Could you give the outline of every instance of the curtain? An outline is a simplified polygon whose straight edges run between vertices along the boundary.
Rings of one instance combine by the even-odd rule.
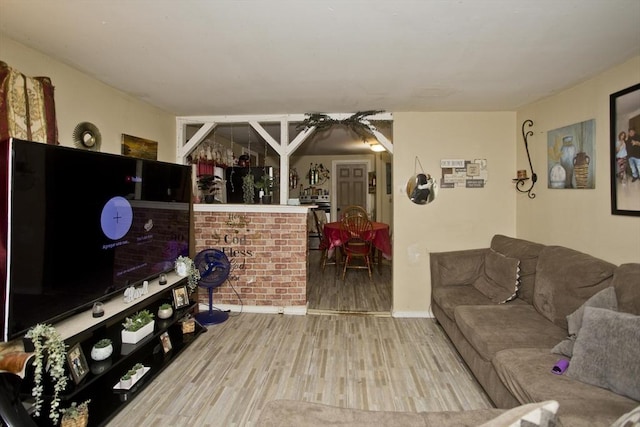
[[[5,63],[0,61],[0,141],[12,137],[32,141],[58,145],[58,135],[55,110],[54,95],[54,88],[50,78],[46,77],[28,77],[12,68]]]

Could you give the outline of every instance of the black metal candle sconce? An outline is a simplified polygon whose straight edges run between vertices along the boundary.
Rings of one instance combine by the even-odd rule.
[[[512,181],[516,183],[516,189],[518,192],[527,193],[528,197],[532,199],[537,196],[532,192],[534,186],[537,181],[537,176],[533,169],[530,155],[528,145],[528,137],[533,136],[533,131],[529,130],[525,132],[525,126],[533,127],[533,120],[528,119],[523,122],[522,127],[522,133],[527,156],[529,164],[531,171],[531,185],[525,189],[527,181],[529,181],[526,170],[519,170],[517,174],[517,178]]]

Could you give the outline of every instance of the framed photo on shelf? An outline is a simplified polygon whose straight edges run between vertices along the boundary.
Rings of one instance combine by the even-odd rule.
[[[611,215],[621,215],[640,216],[640,198],[637,194],[640,190],[640,117],[640,83],[639,83],[610,95],[610,154],[611,176]]]
[[[172,349],[172,345],[170,337],[168,333],[169,332],[164,332],[164,333],[160,335],[160,338],[164,353],[168,353]]]
[[[189,299],[188,292],[186,284],[185,286],[175,287],[177,288],[172,289],[174,306],[177,309],[184,307],[189,305]]]
[[[75,345],[71,347],[67,354],[67,360],[74,382],[77,384],[88,374],[89,370],[88,364],[84,354],[80,345],[80,343],[76,343]]]

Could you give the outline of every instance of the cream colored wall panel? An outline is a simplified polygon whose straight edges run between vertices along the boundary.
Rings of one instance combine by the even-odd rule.
[[[539,177],[535,190],[537,197],[532,200],[523,195],[518,195],[516,206],[516,233],[518,237],[543,243],[566,246],[618,264],[628,262],[640,262],[640,217],[611,215],[609,113],[609,95],[640,82],[640,56],[627,62],[605,72],[595,78],[519,110],[517,114],[519,123],[526,119],[534,120],[534,135],[530,138],[529,147],[535,169]],[[547,162],[547,131],[595,118],[596,136],[595,148],[596,176],[595,189],[586,190],[564,189],[548,189]],[[527,162],[523,143],[519,136],[517,158],[518,169],[524,169]]]
[[[431,286],[430,282],[429,253],[435,252],[488,246],[492,236],[497,233],[513,236],[515,232],[515,190],[511,181],[515,174],[515,113],[510,112],[420,113],[394,113],[394,153],[393,157],[394,185],[393,191],[394,203],[393,312],[424,312],[429,310]],[[404,191],[407,180],[414,174],[414,163],[417,155],[425,171],[433,175],[440,182],[440,159],[487,159],[489,175],[487,186],[481,189],[440,189],[434,202],[428,205],[415,205],[409,200]]]
[[[73,147],[72,133],[78,123],[85,121],[95,124],[99,128],[102,138],[100,152],[121,154],[121,134],[124,133],[158,142],[158,160],[175,162],[175,116],[136,99],[130,95],[114,89],[86,75],[81,72],[8,38],[0,34],[0,59],[19,71],[30,76],[47,76],[51,78],[56,89],[54,94],[60,145]],[[134,95],[144,97],[143,93]]]

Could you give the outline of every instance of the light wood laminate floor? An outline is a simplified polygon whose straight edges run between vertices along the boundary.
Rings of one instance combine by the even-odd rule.
[[[390,315],[392,304],[392,276],[391,261],[383,260],[381,266],[375,265],[371,280],[366,270],[348,269],[344,280],[342,280],[342,270],[337,270],[335,265],[326,265],[324,272],[320,266],[321,250],[310,250],[307,285],[307,299],[309,312],[363,312]]]
[[[253,426],[265,404],[273,399],[293,399],[359,409],[401,411],[434,411],[491,408],[491,403],[455,351],[440,327],[433,319],[411,319],[355,315],[315,315],[297,316],[245,313],[233,316],[225,323],[211,326],[164,371],[107,425],[111,426]]]

